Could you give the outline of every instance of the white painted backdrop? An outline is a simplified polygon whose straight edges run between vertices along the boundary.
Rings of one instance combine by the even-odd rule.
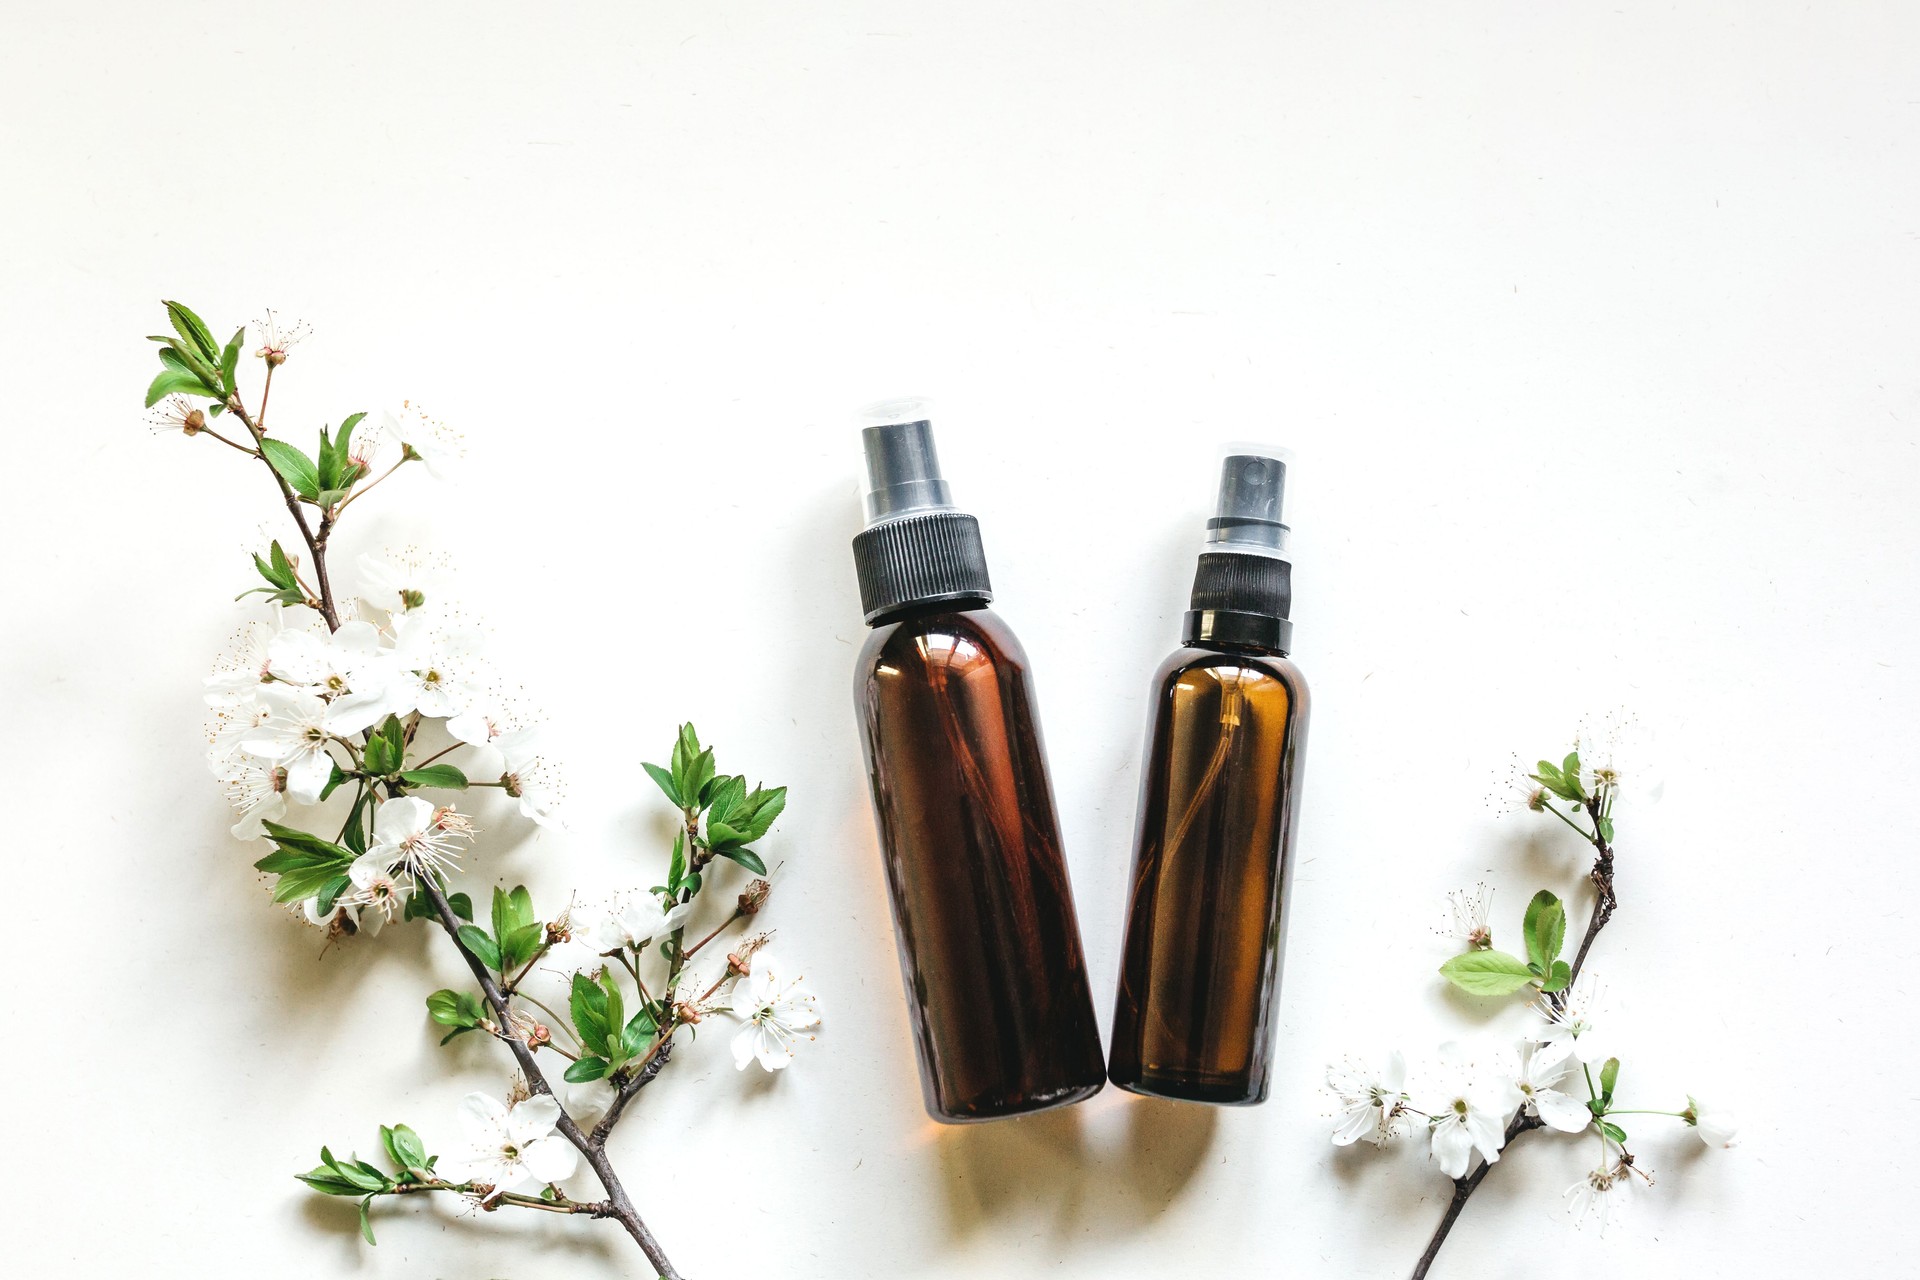
[[[494,819],[476,880],[530,881],[544,896],[654,882],[663,812],[638,769],[690,715],[733,767],[793,785],[773,918],[828,1010],[823,1038],[781,1079],[738,1076],[706,1036],[649,1094],[618,1149],[644,1210],[692,1277],[1374,1276],[1406,1269],[1446,1189],[1420,1153],[1335,1153],[1316,1085],[1330,1055],[1505,1037],[1514,1022],[1450,1000],[1434,975],[1443,890],[1488,877],[1508,933],[1533,886],[1576,886],[1578,849],[1490,801],[1513,754],[1558,751],[1580,717],[1626,707],[1658,735],[1665,799],[1620,813],[1622,914],[1595,954],[1630,1040],[1624,1091],[1655,1106],[1693,1089],[1746,1112],[1743,1148],[1711,1157],[1687,1134],[1632,1126],[1659,1186],[1604,1242],[1565,1224],[1559,1200],[1587,1153],[1537,1136],[1501,1164],[1454,1239],[1442,1275],[1793,1275],[1837,1262],[1888,1275],[1912,1255],[1913,889],[1916,295],[1920,293],[1920,20],[1902,4],[711,4],[10,5],[0,46],[0,326],[11,426],[3,521],[10,896],[9,1258],[25,1275],[635,1275],[612,1230],[404,1209],[381,1214],[379,1249],[290,1179],[324,1142],[371,1151],[377,1122],[403,1119],[443,1143],[460,1093],[503,1079],[484,1044],[436,1049],[419,997],[455,971],[421,929],[330,953],[268,904],[199,761],[199,679],[240,622],[245,550],[277,513],[260,477],[210,443],[150,438],[138,410],[163,295],[230,327],[273,305],[314,324],[273,399],[287,429],[414,396],[465,430],[472,462],[461,483],[394,482],[341,537],[343,554],[416,540],[447,550],[568,765],[572,830],[529,837]],[[1262,1109],[1216,1113],[1106,1094],[1070,1113],[958,1131],[926,1123],[917,1096],[849,703],[858,403],[931,394],[956,493],[983,520],[1001,605],[1032,653],[1102,1017],[1114,978],[1147,672],[1174,640],[1216,439],[1257,435],[1294,445],[1298,653],[1316,698],[1275,1096]]]

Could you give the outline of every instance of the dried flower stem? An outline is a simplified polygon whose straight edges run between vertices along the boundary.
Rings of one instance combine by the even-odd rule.
[[[1548,809],[1588,840],[1596,850],[1596,857],[1587,877],[1596,890],[1596,901],[1587,926],[1570,967],[1569,981],[1561,991],[1547,995],[1556,1010],[1562,1006],[1597,936],[1609,921],[1617,905],[1614,883],[1614,850],[1601,833],[1601,797],[1591,795],[1583,803],[1594,830],[1583,830],[1549,804]],[[1412,1272],[1412,1280],[1424,1280],[1468,1201],[1494,1166],[1482,1160],[1472,1171],[1454,1181],[1454,1189],[1445,1212]],[[1526,1132],[1543,1127],[1543,1120],[1527,1114],[1524,1104],[1507,1123],[1502,1150]]]

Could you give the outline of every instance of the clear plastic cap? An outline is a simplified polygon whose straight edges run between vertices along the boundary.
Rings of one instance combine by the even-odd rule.
[[[1205,552],[1256,554],[1284,559],[1287,553],[1290,528],[1282,521],[1287,473],[1293,455],[1287,449],[1235,442],[1223,450],[1216,512],[1209,521]]]
[[[867,477],[863,506],[868,527],[920,513],[954,509],[950,489],[941,472],[925,399],[902,399],[875,403],[860,415],[865,425],[862,434]]]

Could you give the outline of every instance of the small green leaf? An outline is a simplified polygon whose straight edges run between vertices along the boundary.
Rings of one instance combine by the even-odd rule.
[[[1555,960],[1542,986],[1543,992],[1551,993],[1563,990],[1571,983],[1571,968],[1565,961]]]
[[[339,767],[338,762],[333,762],[330,776],[319,795],[319,800],[323,802],[328,799],[335,789],[345,781],[347,776]]]
[[[185,305],[174,301],[165,301],[165,305],[172,325],[182,338],[188,342],[209,362],[217,362],[221,357],[222,352],[204,321]]]
[[[656,783],[671,802],[678,806],[682,805],[682,801],[674,783],[673,775],[670,771],[657,765],[643,762],[643,768]]]
[[[767,872],[767,866],[759,854],[750,848],[733,846],[714,849],[715,853],[740,865],[756,875],[764,876]]]
[[[502,970],[502,959],[499,949],[494,940],[488,933],[475,925],[463,925],[458,931],[459,941],[488,968],[498,972]]]
[[[337,1196],[360,1196],[363,1189],[335,1174],[330,1166],[322,1165],[305,1174],[294,1175],[313,1190],[322,1194]]]
[[[146,394],[145,407],[152,407],[167,395],[177,393],[219,400],[219,393],[209,388],[197,374],[170,368],[159,373],[150,384]]]
[[[405,771],[399,775],[402,782],[409,787],[418,788],[424,787],[463,790],[469,785],[466,775],[455,766],[441,763]]]
[[[1532,984],[1533,978],[1525,962],[1511,955],[1496,950],[1477,950],[1453,957],[1440,967],[1441,974],[1457,987],[1471,994],[1493,996],[1510,994]]]
[[[604,1059],[596,1056],[586,1056],[569,1065],[564,1074],[564,1079],[571,1083],[581,1083],[602,1079],[607,1073],[610,1064]]]
[[[1616,1143],[1624,1146],[1628,1136],[1625,1131],[1618,1126],[1606,1120],[1601,1120],[1597,1122],[1605,1135]]]
[[[1603,1064],[1600,1075],[1600,1082],[1603,1101],[1610,1102],[1614,1092],[1620,1069],[1620,1062],[1617,1057],[1610,1058]]]
[[[604,990],[595,982],[584,974],[576,973],[572,978],[569,1012],[584,1048],[602,1056],[609,1052],[608,1043],[609,1025],[607,1017],[607,1002]]]
[[[237,392],[237,367],[244,341],[245,331],[244,326],[234,334],[220,356],[220,370],[223,388],[230,395]]]
[[[473,920],[473,908],[469,896],[462,891],[449,896],[449,904],[458,918],[469,921]]]
[[[259,442],[259,447],[271,465],[297,494],[310,500],[316,499],[319,492],[318,473],[314,462],[297,448],[280,440],[262,438]]]
[[[370,1246],[378,1245],[371,1225],[369,1211],[372,1197],[370,1196],[361,1200],[359,1207],[359,1223],[362,1236]]]
[[[1541,890],[1534,895],[1526,910],[1523,929],[1529,958],[1542,974],[1546,973],[1563,948],[1566,923],[1564,905],[1551,891]]]
[[[432,1020],[441,1025],[465,1028],[476,1027],[485,1017],[485,1009],[479,997],[471,993],[443,989],[430,994],[425,1001]]]
[[[1608,816],[1602,815],[1597,818],[1597,831],[1603,841],[1610,845],[1614,842],[1614,825],[1612,819]]]

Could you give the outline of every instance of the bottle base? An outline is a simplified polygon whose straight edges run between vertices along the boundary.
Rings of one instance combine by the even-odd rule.
[[[1219,1106],[1256,1106],[1266,1101],[1267,1089],[1264,1082],[1255,1087],[1246,1081],[1192,1074],[1164,1072],[1143,1072],[1139,1077],[1126,1080],[1113,1075],[1110,1080],[1118,1089],[1141,1096]]]
[[[1083,1101],[1099,1093],[1107,1081],[1103,1079],[1087,1084],[1079,1084],[1009,1102],[986,1103],[969,1109],[942,1110],[930,1104],[927,1109],[931,1118],[940,1124],[957,1125],[978,1124],[1058,1109]]]

